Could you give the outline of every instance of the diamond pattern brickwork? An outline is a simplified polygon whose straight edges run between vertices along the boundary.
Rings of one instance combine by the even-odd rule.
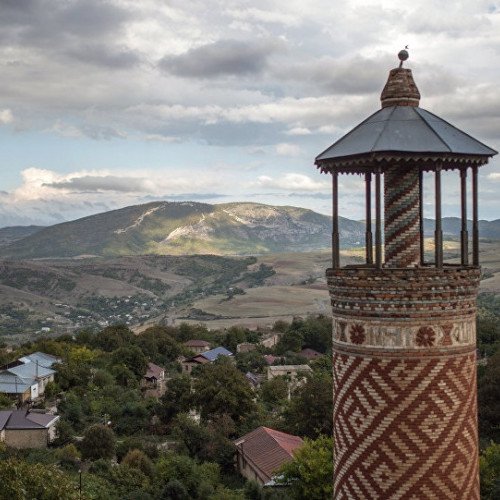
[[[334,356],[334,428],[335,458],[334,499],[350,499],[479,500],[475,351],[464,354],[412,358],[352,355],[347,352],[335,351]]]

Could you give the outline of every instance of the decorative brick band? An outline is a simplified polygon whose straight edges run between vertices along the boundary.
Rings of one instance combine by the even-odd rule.
[[[413,349],[426,350],[462,347],[466,346],[475,347],[476,343],[476,320],[474,316],[465,319],[459,318],[458,320],[435,323],[430,323],[424,319],[410,324],[403,322],[397,323],[393,322],[356,319],[349,316],[343,317],[335,316],[333,320],[333,342],[340,347],[356,346],[360,348],[405,349]]]
[[[402,168],[393,166],[386,169],[384,175],[384,213],[385,253],[385,266],[390,267],[395,267],[399,268],[411,266],[416,266],[420,264],[420,220],[419,171],[413,167]]]
[[[428,325],[459,320],[471,320],[476,315],[476,297],[479,286],[480,272],[478,268],[470,267],[449,266],[441,269],[431,268],[380,269],[370,268],[352,268],[328,269],[327,274],[333,317],[345,318],[351,317],[361,321],[374,320],[398,324],[405,322],[415,325],[423,321]]]
[[[476,362],[474,350],[464,354],[432,357],[405,357],[386,358],[382,356],[363,356],[333,351],[334,403],[334,499],[374,499],[385,500],[392,499],[479,500],[478,451],[476,393]]]

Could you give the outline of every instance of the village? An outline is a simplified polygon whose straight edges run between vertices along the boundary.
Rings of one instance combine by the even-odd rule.
[[[16,456],[29,460],[33,453],[43,453],[48,463],[62,467],[63,484],[79,483],[81,477],[84,498],[91,498],[97,483],[102,482],[117,495],[140,491],[143,498],[176,487],[188,489],[191,498],[212,498],[182,481],[174,470],[182,460],[191,467],[212,467],[216,474],[203,488],[213,490],[213,498],[222,498],[222,491],[229,498],[245,498],[246,491],[253,489],[268,498],[286,498],[286,470],[299,448],[320,445],[331,454],[331,420],[328,416],[331,405],[331,362],[328,355],[330,320],[322,316],[277,323],[268,331],[251,331],[237,326],[224,331],[210,331],[201,326],[151,327],[138,337],[124,325],[107,327],[95,334],[83,331],[54,339],[42,338],[18,349],[4,348],[0,351],[0,454],[5,458]],[[122,477],[130,469],[134,470],[134,484]],[[167,462],[172,469],[171,473],[159,473]],[[327,463],[324,480],[332,472]]]

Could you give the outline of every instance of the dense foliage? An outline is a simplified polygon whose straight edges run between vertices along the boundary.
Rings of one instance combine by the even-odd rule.
[[[63,361],[57,368],[56,382],[47,387],[45,405],[57,404],[61,418],[57,426],[57,437],[50,449],[23,451],[0,449],[0,479],[11,499],[24,498],[9,491],[25,491],[33,498],[75,498],[82,470],[82,499],[138,499],[277,500],[296,498],[331,498],[332,468],[332,433],[332,400],[331,321],[326,317],[295,318],[292,323],[278,322],[271,331],[281,335],[279,343],[272,349],[258,344],[265,332],[236,327],[221,331],[210,331],[203,325],[155,326],[136,336],[124,325],[108,327],[99,332],[81,331],[73,337],[65,336],[55,339],[41,339],[10,352],[0,345],[0,358],[6,363],[28,352],[41,351],[61,357]],[[496,300],[482,297],[478,324],[478,342],[481,359],[478,370],[480,439],[482,447],[481,478],[484,498],[498,498],[500,470],[499,448],[500,436],[500,334]],[[239,476],[234,467],[235,439],[261,425],[305,437],[305,445],[283,469],[283,479],[288,485],[285,490],[263,489]],[[190,339],[208,340],[213,347],[221,345],[236,353],[232,360],[223,357],[194,369],[191,374],[182,371],[178,357],[192,354],[182,343]],[[275,355],[274,364],[308,364],[313,370],[297,385],[285,376],[268,380],[266,354]],[[157,399],[148,396],[143,384],[148,361],[166,368],[166,393]],[[319,357],[309,362],[300,353],[306,346],[319,352]],[[237,354],[237,344],[246,343],[254,350]],[[0,393],[0,407],[10,407],[9,399]],[[42,471],[53,480],[42,488]],[[248,372],[261,383],[256,386],[245,376]],[[29,483],[22,477],[33,477]]]

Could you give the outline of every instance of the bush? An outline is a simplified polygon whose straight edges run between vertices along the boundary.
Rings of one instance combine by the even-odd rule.
[[[84,433],[83,439],[80,444],[81,453],[84,459],[96,460],[102,458],[106,458],[110,459],[114,457],[115,451],[115,437],[113,431],[104,425],[99,424],[95,424],[86,429]]]

